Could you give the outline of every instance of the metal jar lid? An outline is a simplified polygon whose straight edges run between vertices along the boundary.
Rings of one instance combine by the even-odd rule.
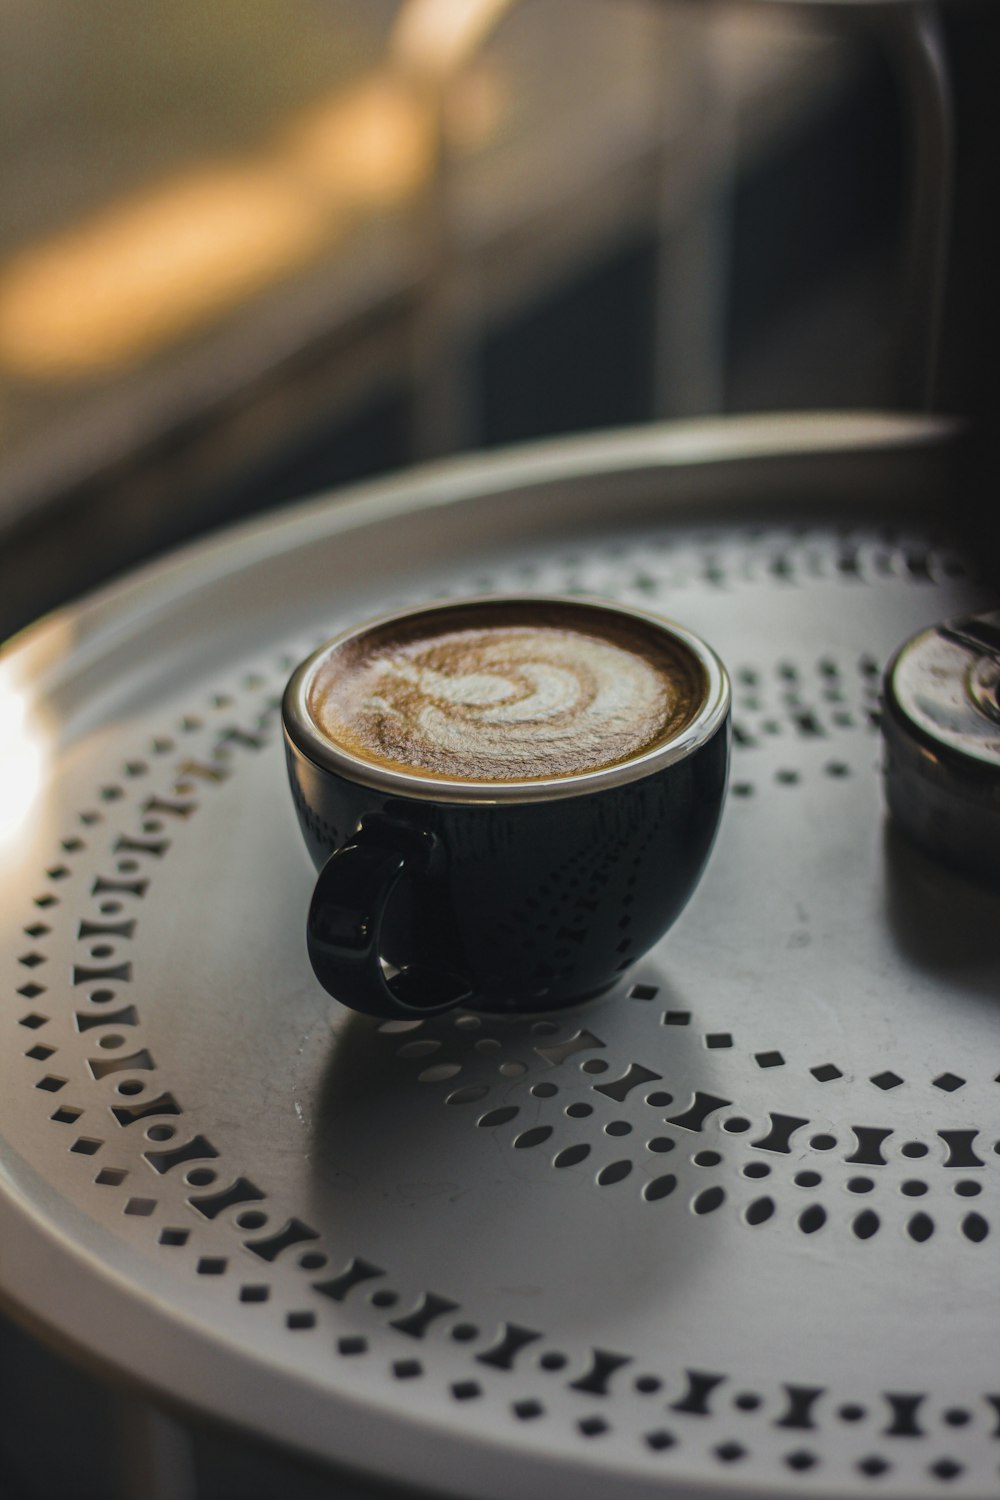
[[[1000,881],[1000,610],[939,624],[914,636],[899,649],[885,673],[883,726],[886,748],[885,776],[888,805],[897,823],[930,854],[970,873]]]

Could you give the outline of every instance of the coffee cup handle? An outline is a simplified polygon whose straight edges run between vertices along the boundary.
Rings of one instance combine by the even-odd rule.
[[[307,948],[314,974],[327,992],[351,1008],[382,1018],[413,1018],[441,1013],[466,1001],[473,995],[469,984],[457,973],[420,964],[404,965],[389,977],[381,960],[382,923],[392,894],[403,878],[425,876],[442,853],[433,835],[376,814],[364,819],[349,843],[335,850],[319,873],[310,904],[307,922]]]

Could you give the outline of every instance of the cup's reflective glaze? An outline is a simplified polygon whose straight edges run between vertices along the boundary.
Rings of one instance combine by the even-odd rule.
[[[696,652],[706,674],[705,700],[691,724],[666,744],[619,766],[551,782],[472,784],[405,776],[351,759],[319,734],[305,707],[310,674],[337,642],[331,642],[298,668],[286,688],[283,711],[289,780],[302,834],[320,874],[309,915],[308,944],[314,971],[332,995],[357,1009],[385,1016],[424,1014],[458,1004],[507,1011],[548,1010],[578,1001],[608,988],[667,931],[695,889],[716,835],[726,787],[730,739],[728,678],[714,653],[690,633],[646,613],[594,601],[599,607],[650,622]]]

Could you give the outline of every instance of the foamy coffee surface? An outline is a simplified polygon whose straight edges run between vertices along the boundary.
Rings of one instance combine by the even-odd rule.
[[[309,712],[325,736],[355,756],[379,766],[441,778],[479,782],[527,781],[578,775],[629,760],[680,732],[692,719],[705,690],[701,666],[691,653],[650,627],[589,607],[488,603],[461,610],[437,610],[378,628],[337,648],[318,668],[309,690]]]

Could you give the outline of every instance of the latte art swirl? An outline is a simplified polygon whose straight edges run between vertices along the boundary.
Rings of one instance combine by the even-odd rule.
[[[697,665],[635,631],[636,640],[626,639],[628,631],[595,632],[582,605],[579,622],[469,623],[449,619],[450,629],[425,630],[411,638],[365,636],[333,654],[314,684],[309,707],[320,728],[334,742],[368,762],[436,777],[482,782],[524,781],[576,775],[626,761],[679,731],[692,717],[699,686]]]

